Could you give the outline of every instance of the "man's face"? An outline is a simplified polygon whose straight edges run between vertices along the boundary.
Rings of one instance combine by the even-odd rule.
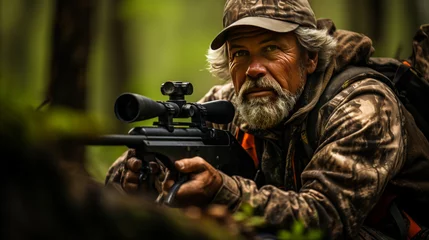
[[[251,128],[260,128],[265,129],[273,127],[289,115],[295,105],[297,100],[302,92],[305,83],[306,75],[306,71],[299,46],[294,33],[278,33],[254,27],[244,27],[230,32],[227,44],[230,71],[237,97],[237,107],[240,113],[249,124]]]

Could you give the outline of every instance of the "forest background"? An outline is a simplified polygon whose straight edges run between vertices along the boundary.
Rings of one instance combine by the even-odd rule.
[[[87,131],[88,125],[103,133],[126,133],[132,126],[151,125],[153,120],[129,124],[123,123],[115,118],[113,107],[116,97],[123,92],[134,92],[158,100],[168,100],[160,92],[161,83],[169,80],[192,82],[195,92],[185,99],[197,102],[213,85],[223,83],[209,74],[205,57],[211,40],[222,29],[223,0],[93,0],[0,0],[0,96],[2,101],[16,102],[31,109],[45,111],[54,106],[64,110],[54,121],[56,125],[77,132]],[[338,28],[360,32],[370,37],[376,50],[374,56],[406,58],[411,54],[411,40],[421,23],[429,23],[429,0],[309,0],[318,18],[331,18]],[[79,150],[77,156],[85,160],[82,167],[97,181],[103,182],[107,169],[127,147],[92,147]],[[85,116],[84,120],[74,121],[75,116]]]

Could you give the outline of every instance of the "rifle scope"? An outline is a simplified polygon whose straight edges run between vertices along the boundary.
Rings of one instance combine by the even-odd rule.
[[[133,93],[123,93],[116,99],[114,109],[115,114],[118,119],[124,122],[128,122],[129,123],[148,119],[167,114],[169,114],[175,117],[191,117],[195,114],[203,114],[207,121],[219,124],[225,124],[231,122],[235,113],[235,109],[231,102],[223,100],[212,101],[200,104],[196,103],[189,104],[189,103],[182,105],[178,104],[173,101],[162,102],[153,100],[144,96]]]

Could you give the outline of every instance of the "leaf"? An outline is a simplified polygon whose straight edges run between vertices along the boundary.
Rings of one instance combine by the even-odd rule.
[[[282,230],[278,232],[277,236],[279,240],[287,240],[292,239],[292,235],[289,231],[285,230]]]
[[[265,219],[263,217],[255,216],[250,218],[249,218],[247,223],[249,226],[256,227],[263,226],[265,223]]]
[[[245,221],[248,217],[247,215],[242,212],[238,212],[234,214],[233,217],[235,221],[240,222]]]
[[[322,232],[319,230],[310,230],[310,231],[307,236],[308,239],[311,240],[317,240],[322,239]]]
[[[253,216],[254,209],[253,208],[250,204],[246,203],[247,204],[243,204],[241,207],[241,211],[245,214],[250,217],[251,216]]]
[[[295,221],[293,225],[292,226],[292,233],[295,235],[302,235],[304,231],[304,227],[303,223],[299,221]]]

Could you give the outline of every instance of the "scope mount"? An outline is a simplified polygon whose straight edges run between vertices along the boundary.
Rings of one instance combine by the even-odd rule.
[[[190,82],[172,81],[167,81],[161,85],[161,94],[169,96],[169,100],[165,101],[156,101],[159,103],[163,104],[167,110],[164,114],[158,116],[158,122],[154,122],[152,125],[161,126],[167,129],[168,131],[173,132],[175,126],[182,126],[195,127],[199,129],[204,132],[207,131],[206,119],[207,113],[207,109],[202,105],[198,103],[187,103],[185,99],[185,95],[191,95],[193,92],[193,86]],[[188,118],[191,117],[191,122],[174,122],[173,119],[176,118]],[[173,104],[177,105],[176,109]]]

